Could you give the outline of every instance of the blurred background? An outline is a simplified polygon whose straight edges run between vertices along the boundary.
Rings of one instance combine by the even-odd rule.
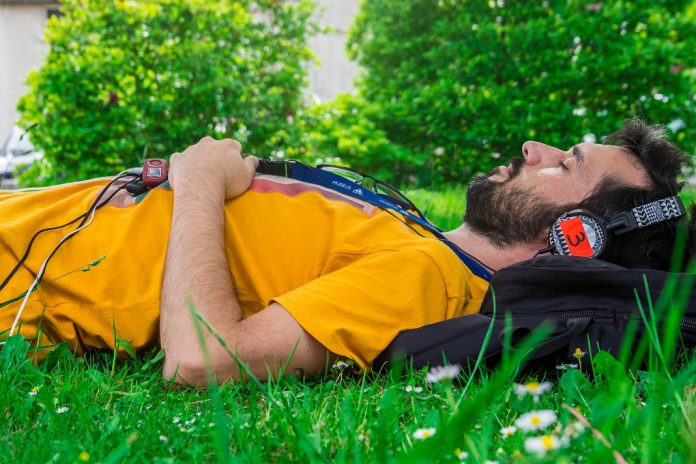
[[[496,0],[239,0],[66,0],[60,1],[0,0],[0,187],[42,185],[113,174],[126,167],[140,165],[145,157],[166,157],[207,135],[237,138],[251,154],[349,165],[402,186],[425,187],[460,184],[518,154],[521,143],[530,138],[564,148],[581,141],[593,142],[619,128],[625,118],[638,117],[664,125],[676,142],[692,154],[696,144],[696,0],[595,2],[575,0],[531,2]]]

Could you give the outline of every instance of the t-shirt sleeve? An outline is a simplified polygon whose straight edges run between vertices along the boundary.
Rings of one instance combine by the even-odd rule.
[[[447,313],[448,298],[441,271],[431,257],[421,251],[403,250],[380,252],[364,256],[344,268],[330,273],[274,299],[293,315],[300,325],[331,352],[353,359],[364,369],[369,369],[373,361],[401,331],[444,320]]]

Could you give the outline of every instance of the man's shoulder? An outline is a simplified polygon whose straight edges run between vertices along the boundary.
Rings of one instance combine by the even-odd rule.
[[[424,237],[403,243],[401,248],[388,251],[391,255],[390,259],[396,261],[396,265],[403,269],[403,273],[414,272],[424,272],[437,275],[445,287],[449,298],[470,298],[474,295],[483,295],[488,287],[488,282],[482,278],[475,275],[469,267],[446,245],[436,238]]]

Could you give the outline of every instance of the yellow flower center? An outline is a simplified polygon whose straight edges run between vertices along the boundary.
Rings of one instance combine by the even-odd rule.
[[[79,456],[79,459],[84,462],[89,461],[90,457],[89,453],[85,452],[87,451],[82,451]]]
[[[553,441],[552,437],[548,435],[544,435],[541,440],[542,445],[545,450],[548,450],[553,449]]]
[[[527,389],[530,391],[536,391],[539,389],[540,385],[538,382],[530,382],[526,384]]]
[[[540,425],[541,421],[539,417],[537,416],[532,416],[530,420],[530,423],[535,426]]]
[[[431,434],[430,433],[428,430],[424,430],[422,434],[424,438],[426,438],[430,437]]]

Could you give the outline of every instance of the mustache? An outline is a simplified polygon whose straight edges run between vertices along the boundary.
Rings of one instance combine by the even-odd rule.
[[[525,163],[524,158],[520,157],[515,157],[510,159],[508,166],[510,169],[508,179],[504,180],[507,182],[515,178],[520,172]],[[487,172],[483,177],[487,178],[499,173],[500,169],[499,167],[496,167]]]
[[[520,157],[515,157],[510,160],[509,166],[510,170],[508,180],[511,180],[517,176],[520,172],[522,167],[525,163],[524,158]]]

